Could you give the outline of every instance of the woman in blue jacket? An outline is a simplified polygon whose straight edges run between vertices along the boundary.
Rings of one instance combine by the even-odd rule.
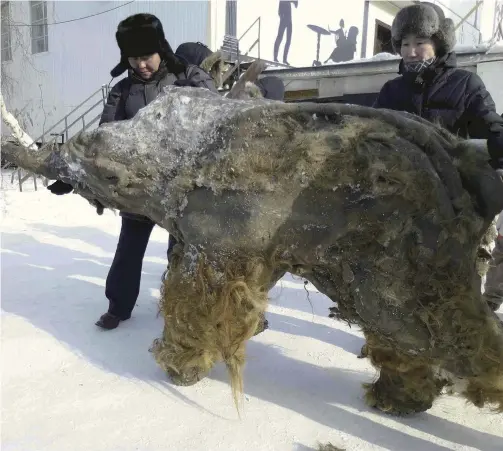
[[[164,36],[162,24],[155,16],[148,14],[139,14],[127,18],[119,24],[116,37],[121,53],[121,61],[112,71],[112,76],[117,76],[129,69],[129,75],[117,83],[111,90],[99,124],[108,122],[129,119],[135,116],[139,110],[150,103],[162,92],[164,87],[170,85],[204,87],[217,92],[212,78],[197,66],[186,64],[177,58]],[[115,256],[107,278],[105,294],[109,301],[109,309],[95,324],[105,329],[115,329],[123,321],[129,319],[139,294],[143,258],[155,223],[149,218],[121,211],[122,225]]]
[[[202,87],[218,92],[211,77],[201,69],[176,57],[165,37],[162,25],[158,18],[150,14],[137,14],[127,18],[119,23],[116,36],[121,56],[120,62],[111,72],[112,77],[118,77],[128,69],[128,75],[113,86],[110,92],[100,120],[101,124],[133,118],[139,110],[154,100],[169,85]],[[128,212],[121,212],[122,222],[121,230],[115,255],[107,277],[105,294],[109,301],[109,308],[99,319],[95,325],[107,330],[116,328],[120,322],[129,319],[136,303],[139,293],[143,258],[155,223],[146,217]],[[73,187],[58,180],[48,188],[55,194],[65,194],[72,191]]]
[[[503,119],[496,112],[494,102],[480,77],[475,73],[457,68],[456,55],[453,51],[456,41],[455,30],[453,20],[446,18],[440,6],[427,2],[400,9],[392,24],[392,43],[395,51],[402,56],[399,68],[400,76],[387,82],[380,91],[374,107],[405,111],[415,114],[440,125],[452,133],[465,138],[487,139],[488,148],[491,158],[491,163],[495,169],[503,163]]]

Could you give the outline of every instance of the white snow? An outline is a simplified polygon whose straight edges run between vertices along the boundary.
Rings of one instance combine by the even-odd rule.
[[[355,63],[368,62],[379,61],[394,60],[398,60],[401,58],[397,55],[391,54],[392,53],[382,52],[367,58],[359,58],[348,61],[342,62],[335,62],[331,61],[331,60],[327,62],[322,64],[321,66],[328,66],[350,64]],[[264,71],[271,70],[283,70],[290,69],[296,67],[287,67],[283,66],[269,65]]]
[[[108,211],[99,217],[85,200],[76,195],[54,196],[40,185],[36,193],[30,180],[26,182],[21,194],[7,176],[2,181],[2,298],[2,451],[218,451],[309,451],[316,447],[317,441],[328,442],[347,450],[441,451],[446,450],[503,450],[502,417],[480,411],[457,397],[443,396],[429,412],[410,418],[391,417],[367,408],[363,401],[361,383],[369,381],[376,375],[368,361],[355,358],[364,342],[359,331],[327,317],[330,301],[301,280],[286,276],[272,292],[268,317],[271,328],[251,340],[248,346],[248,361],[245,373],[245,402],[241,420],[235,411],[225,370],[219,365],[207,379],[192,387],[179,388],[170,384],[147,350],[154,339],[161,334],[163,323],[156,315],[161,273],[164,269],[168,234],[158,227],[154,230],[144,263],[141,294],[132,318],[113,331],[103,332],[93,324],[107,307],[104,291],[105,278],[112,260],[120,227],[120,217]]]
[[[323,64],[324,66],[339,65],[356,63],[369,62],[381,61],[400,60],[400,56],[393,54],[385,52],[381,52],[371,57],[365,58],[354,59],[349,61],[341,62],[334,62],[330,61],[325,64]]]
[[[494,43],[484,42],[477,45],[467,45],[459,44],[455,46],[454,51],[459,53],[482,52],[488,54],[503,53],[503,39]],[[358,58],[348,61],[335,63],[330,61],[321,65],[324,66],[340,65],[366,62],[383,61],[400,60],[401,56],[385,52],[382,52],[367,58]],[[271,65],[264,70],[283,70],[290,69],[291,67]]]
[[[487,41],[476,45],[467,45],[459,44],[454,47],[454,51],[458,53],[482,52],[487,54],[498,53],[503,53],[503,40],[492,42]]]
[[[502,53],[503,55],[503,40],[499,40],[490,46],[486,53],[490,54],[493,53]]]

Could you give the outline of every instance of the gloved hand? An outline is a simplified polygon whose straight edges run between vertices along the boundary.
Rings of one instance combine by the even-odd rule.
[[[73,186],[69,184],[63,182],[59,180],[57,180],[57,181],[47,187],[47,189],[51,191],[51,193],[58,195],[62,195],[70,193],[73,191]]]
[[[96,207],[96,211],[98,215],[102,215],[104,210],[104,206],[97,200],[96,199],[91,203]]]
[[[186,79],[179,79],[174,82],[175,87],[176,86],[183,87],[198,87],[198,84],[192,80]]]

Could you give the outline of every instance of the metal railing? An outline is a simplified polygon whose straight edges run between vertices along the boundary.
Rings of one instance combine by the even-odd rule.
[[[63,144],[70,139],[73,135],[86,130],[97,122],[101,116],[101,109],[105,106],[109,91],[109,85],[102,85],[101,88],[94,92],[54,125],[42,133],[34,142],[40,148],[37,150],[41,151],[52,145],[58,145],[57,141],[61,138]],[[22,184],[32,177],[34,182],[34,187],[37,191],[37,174],[28,172],[23,176],[23,169],[18,167],[13,172],[11,176],[11,184],[14,183],[14,179],[17,175],[19,186],[19,190],[22,191]],[[100,113],[96,115],[90,120],[86,122],[86,116],[93,111],[101,104]],[[99,100],[96,101],[83,112],[80,114],[80,109],[99,95]],[[70,122],[70,117],[79,111],[77,118]],[[6,163],[1,169],[5,169],[13,165]],[[43,185],[47,186],[48,180],[43,178]],[[64,127],[59,131],[55,131],[59,127]],[[50,136],[49,140],[45,139]]]
[[[258,16],[255,20],[241,35],[237,40],[236,45],[236,61],[234,61],[234,65],[223,75],[222,79],[222,83],[226,81],[237,69],[238,72],[238,78],[241,74],[241,58],[248,56],[251,51],[256,47],[258,47],[258,59],[260,59],[260,49],[261,27],[261,16]],[[240,43],[243,38],[250,32],[255,25],[257,25],[257,38],[253,42],[246,52],[242,54],[240,50]],[[222,46],[222,50],[227,50],[225,47],[225,37],[224,40],[224,45]],[[232,60],[232,50],[230,53]]]
[[[246,29],[238,39],[238,43],[242,40],[255,25],[256,24],[258,24],[258,27],[257,38],[252,44],[246,53],[245,56],[255,48],[255,46],[258,46],[258,59],[260,59],[260,48],[261,26],[261,16],[258,16],[256,20]]]
[[[503,40],[503,1],[498,1],[496,4],[494,16],[493,34],[489,42],[492,44],[499,40]]]
[[[482,34],[479,28],[467,22],[473,15],[475,13],[474,25],[477,21],[477,16],[479,8],[483,3],[483,0],[478,0],[474,5],[468,12],[457,24],[454,29],[456,31],[461,27],[461,40],[463,43],[464,33],[464,26],[468,25],[473,28],[469,30],[473,33],[474,41],[473,43],[479,44],[482,40]]]
[[[468,13],[462,16],[439,0],[434,0],[434,3],[438,4],[442,9],[447,11],[453,15],[453,21],[460,20],[455,26],[455,31],[459,30],[460,34],[458,42],[459,44],[463,44],[465,32],[465,26],[469,27],[469,31],[472,35],[474,39],[475,43],[479,44],[482,39],[482,34],[480,29],[476,27],[477,17],[475,17],[474,24],[467,22],[472,17],[474,13],[478,13],[480,7],[484,2],[481,0],[476,1],[474,5],[468,12]]]

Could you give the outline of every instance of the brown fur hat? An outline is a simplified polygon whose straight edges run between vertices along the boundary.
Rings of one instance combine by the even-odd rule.
[[[397,14],[392,24],[392,44],[395,51],[400,54],[401,43],[402,39],[409,34],[414,34],[418,36],[431,39],[435,44],[436,55],[441,56],[452,51],[456,43],[456,39],[454,23],[451,19],[445,17],[444,13],[439,6],[429,2],[421,2],[421,3],[403,8]]]

